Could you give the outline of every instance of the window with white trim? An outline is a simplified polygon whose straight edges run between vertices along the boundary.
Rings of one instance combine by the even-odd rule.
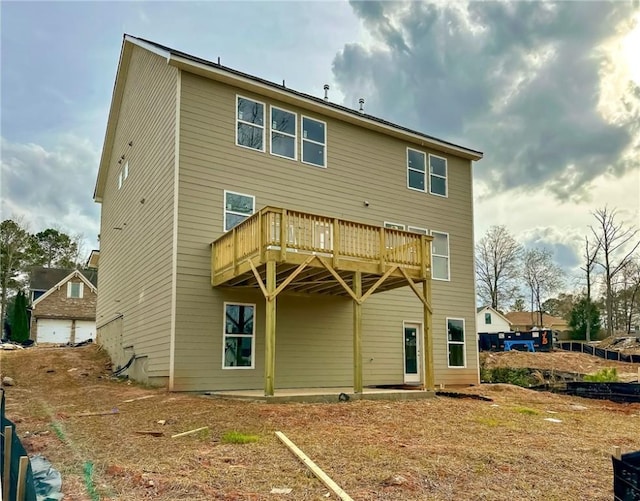
[[[83,298],[83,282],[67,282],[67,298]]]
[[[295,160],[297,159],[297,114],[272,106],[270,107],[271,120],[271,134],[270,153],[274,155]]]
[[[492,317],[490,312],[486,312],[485,315],[485,324],[488,325],[492,324]]]
[[[225,232],[230,230],[253,214],[255,209],[255,197],[251,195],[243,194],[224,190],[224,230]]]
[[[409,226],[408,225],[407,229],[409,232],[421,234],[425,235],[429,235],[429,233],[427,229],[419,227]]]
[[[433,238],[432,243],[432,278],[436,280],[450,280],[449,251],[449,235],[446,233],[432,231],[431,234]]]
[[[384,223],[384,227],[386,228],[398,230],[405,230],[405,225],[403,224],[401,224],[390,222],[385,221]]]
[[[238,368],[253,369],[255,356],[254,344],[255,334],[255,304],[231,303],[224,303],[224,310],[223,356],[223,369],[234,369]]]
[[[429,171],[430,175],[429,186],[431,194],[447,197],[447,159],[435,155],[429,154]]]
[[[447,318],[447,331],[448,363],[448,367],[466,367],[465,354],[465,319]]]
[[[264,145],[265,125],[264,127],[265,104],[261,102],[237,95],[237,116],[236,139],[236,144],[240,146],[260,151],[265,151]]]
[[[407,187],[410,189],[426,192],[426,154],[422,152],[408,148],[407,149]]]
[[[309,164],[321,167],[326,167],[326,123],[321,121],[302,116],[302,157],[301,159],[303,163]]]

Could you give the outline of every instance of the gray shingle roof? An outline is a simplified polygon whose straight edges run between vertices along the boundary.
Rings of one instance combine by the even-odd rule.
[[[54,286],[74,271],[74,269],[51,268],[41,267],[33,267],[30,272],[30,289],[35,290],[48,290]],[[91,269],[77,269],[97,288],[97,270]]]

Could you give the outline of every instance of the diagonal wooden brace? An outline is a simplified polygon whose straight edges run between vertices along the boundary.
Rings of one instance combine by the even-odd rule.
[[[408,284],[414,292],[424,305],[428,312],[432,315],[432,308],[427,298],[425,298],[413,280],[411,279],[403,268],[399,268],[402,274],[405,278],[407,280]]]

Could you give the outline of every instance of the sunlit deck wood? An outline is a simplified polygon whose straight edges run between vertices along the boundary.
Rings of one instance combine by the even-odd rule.
[[[349,296],[348,292],[338,279],[337,274],[352,290],[354,272],[361,272],[362,288],[365,293],[386,274],[385,280],[379,283],[374,293],[407,286],[407,276],[417,284],[430,278],[430,236],[280,208],[265,207],[212,243],[212,286],[259,287],[258,275],[266,283],[266,262],[276,262],[276,284],[279,288],[287,279],[286,290],[305,293]],[[304,269],[291,280],[292,271],[304,264]]]

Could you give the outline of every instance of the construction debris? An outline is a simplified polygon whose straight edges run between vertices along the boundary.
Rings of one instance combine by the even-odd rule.
[[[209,429],[208,425],[203,427],[184,432],[177,434],[171,436],[171,438],[176,438],[189,435],[205,430]]]
[[[78,417],[99,416],[112,415],[119,414],[119,410],[117,408],[113,408],[113,409],[109,411],[95,412],[90,412],[74,414],[69,415],[69,417]]]
[[[330,489],[343,501],[353,501],[353,499],[328,476],[307,456],[290,440],[280,431],[276,431],[275,433],[278,438],[282,442],[309,468],[312,473]]]

